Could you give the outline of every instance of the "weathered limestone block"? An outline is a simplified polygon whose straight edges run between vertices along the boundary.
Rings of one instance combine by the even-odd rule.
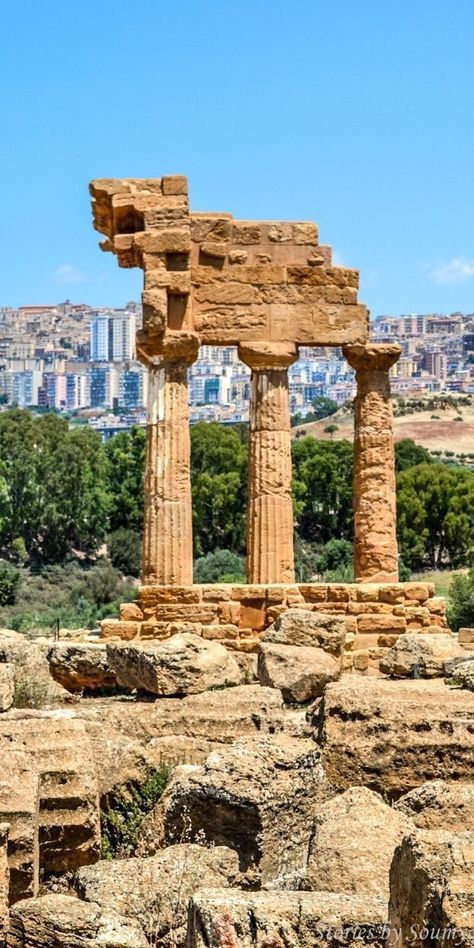
[[[237,741],[234,745],[211,753],[203,766],[177,768],[161,801],[167,840],[179,839],[185,825],[184,820],[189,821],[192,836],[203,833],[208,842],[228,846],[238,852],[241,869],[267,880],[305,866],[312,818],[317,806],[333,793],[319,763],[319,753],[311,741],[279,736]]]
[[[474,657],[470,657],[466,656],[465,650],[461,649],[463,656],[461,660],[456,659],[447,663],[445,669],[447,680],[452,683],[462,688],[470,691],[474,691]]]
[[[190,844],[180,844],[168,848],[149,858],[133,858],[125,860],[102,861],[95,866],[80,870],[76,876],[75,885],[80,898],[100,905],[104,912],[117,914],[126,918],[139,920],[150,943],[158,944],[163,948],[173,948],[177,945],[184,945],[186,940],[187,908],[190,897],[201,887],[224,888],[238,884],[239,872],[237,854],[226,847],[207,847]]]
[[[240,684],[241,677],[239,667],[226,648],[217,642],[208,641],[191,634],[178,634],[162,642],[150,642],[133,645],[109,645],[106,650],[109,664],[116,676],[118,683],[128,688],[148,691],[153,694],[165,696],[190,694],[204,691],[217,686],[227,686]]]
[[[389,871],[395,848],[412,826],[409,819],[386,804],[381,797],[364,787],[353,787],[322,805],[317,812],[309,852],[308,863],[302,888],[380,898],[387,902],[389,895]]]
[[[421,634],[404,634],[399,637],[393,646],[382,658],[380,662],[380,669],[383,673],[396,678],[403,678],[416,677],[427,678],[444,677],[446,662],[455,657],[466,658],[466,653],[457,643],[456,638],[449,633],[443,634]]]
[[[439,779],[472,781],[474,777],[474,695],[470,692],[447,688],[442,681],[404,681],[343,677],[340,681],[327,686],[319,708],[317,721],[322,748],[322,762],[331,783],[345,789],[354,785],[364,785],[394,799],[428,780]]]
[[[65,702],[73,702],[75,699],[51,677],[44,647],[30,642],[22,635],[20,639],[0,638],[0,669],[4,663],[11,664],[14,668],[14,687],[17,693],[17,702],[34,699],[38,697],[43,705],[48,704],[53,705]]]
[[[382,948],[386,935],[386,906],[382,900],[323,892],[284,892],[251,892],[234,889],[202,889],[191,899],[188,938],[188,948],[288,948],[346,948],[367,945]]]
[[[474,783],[434,780],[425,783],[400,798],[394,805],[394,809],[409,818],[419,829],[435,830],[436,829],[449,830],[456,834],[465,831],[474,832]]]
[[[306,646],[320,648],[335,656],[339,656],[342,652],[346,635],[346,624],[344,618],[337,615],[325,615],[296,608],[297,609],[289,609],[277,618],[273,625],[264,631],[261,638],[261,642],[283,645]]]
[[[0,823],[0,946],[3,947],[8,924],[9,888],[8,842],[9,824],[4,823]]]
[[[36,895],[38,890],[39,870],[38,825],[38,777],[30,754],[16,748],[15,744],[0,746],[0,821],[9,825],[8,840],[8,860],[10,877],[9,888],[9,897],[11,902]]]
[[[75,693],[85,690],[92,691],[115,688],[117,687],[117,682],[114,674],[108,664],[105,644],[97,643],[56,643],[46,652],[52,677],[70,692]]]
[[[261,684],[280,689],[286,702],[302,703],[321,696],[327,683],[339,679],[341,672],[341,661],[329,654],[321,648],[281,645],[262,643],[258,657],[258,675]]]
[[[14,694],[15,682],[15,668],[13,664],[9,663],[2,663],[0,666],[0,712],[7,711],[12,706]]]
[[[100,841],[98,779],[91,746],[84,724],[66,712],[17,711],[0,718],[0,753],[9,757],[11,745],[29,754],[39,779],[39,801],[38,824],[41,869],[47,873],[64,872],[95,861],[99,858]]]
[[[358,345],[346,345],[342,352],[356,371],[357,393],[355,401],[354,462],[354,568],[356,581],[396,582],[398,578],[398,556],[396,534],[396,497],[393,426],[393,414],[390,393],[389,369],[399,358],[401,350],[399,345],[369,343],[364,346]]]
[[[458,641],[460,645],[465,646],[474,646],[474,628],[460,628],[458,634]]]
[[[55,894],[18,902],[11,910],[10,928],[7,938],[7,948],[100,948],[149,948],[148,942],[139,921],[124,918],[112,913],[104,912],[99,905],[83,901],[71,896]]]
[[[390,874],[390,889],[389,922],[391,930],[388,945],[410,944],[417,948],[427,944],[436,944],[444,948],[449,945],[470,946],[474,945],[474,833],[467,832],[456,835],[449,831],[437,830],[417,830],[406,837],[395,852]]]

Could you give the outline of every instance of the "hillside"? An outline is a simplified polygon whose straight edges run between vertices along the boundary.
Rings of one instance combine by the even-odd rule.
[[[453,400],[453,404],[407,408],[405,415],[400,413],[400,401],[394,398],[395,426],[395,441],[410,438],[422,445],[432,452],[463,454],[474,454],[474,398],[470,404],[465,404],[465,396],[462,405]],[[331,417],[295,427],[292,432],[294,439],[309,434],[318,439],[353,440],[353,413],[350,407],[344,406]],[[337,430],[329,433],[324,429],[333,424],[337,425]]]

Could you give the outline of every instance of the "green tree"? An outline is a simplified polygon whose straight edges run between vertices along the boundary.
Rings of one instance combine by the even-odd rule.
[[[338,409],[338,403],[326,396],[321,395],[315,397],[312,403],[316,420],[320,420],[328,417],[334,414]]]
[[[299,535],[304,539],[314,543],[323,544],[335,538],[352,541],[353,535],[352,490],[353,466],[353,446],[347,441],[318,441],[310,436],[293,443],[292,453],[293,459],[293,490],[294,506]]]
[[[107,538],[107,544],[109,557],[114,568],[118,569],[126,575],[138,577],[140,573],[141,555],[141,535],[135,531],[124,528],[120,528],[111,533]]]
[[[248,453],[245,428],[236,429],[213,423],[199,423],[191,428],[191,455],[194,539],[196,555],[204,555],[217,549],[226,549],[236,553],[243,553],[245,549],[245,532],[247,493],[247,475]]]
[[[107,442],[105,448],[107,460],[107,489],[111,497],[110,522],[111,531],[115,531],[122,528],[138,532],[142,531],[144,500],[144,474],[146,439],[146,432],[137,426],[132,428],[131,432],[121,432]]]
[[[4,560],[0,560],[0,606],[12,605],[15,601],[17,591],[20,580],[20,572],[8,562]]]
[[[421,445],[418,445],[413,439],[407,438],[400,441],[395,444],[395,461],[397,474],[409,468],[419,464],[432,462],[432,458],[429,451]]]
[[[449,565],[453,567],[469,564],[474,546],[474,473],[465,468],[443,464],[425,463],[402,471],[398,476],[397,484],[398,532],[401,556],[410,569],[420,569],[424,567],[439,568]]]

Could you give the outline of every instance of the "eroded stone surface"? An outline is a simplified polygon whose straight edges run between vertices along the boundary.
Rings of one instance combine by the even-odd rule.
[[[0,712],[7,711],[12,706],[15,686],[15,669],[13,664],[9,663],[0,663]]]
[[[52,677],[62,686],[73,693],[80,692],[86,689],[92,691],[104,689],[111,689],[117,686],[116,679],[108,664],[105,643],[63,643],[59,642],[51,646],[47,653],[47,658]]]
[[[17,748],[13,743],[1,748],[0,787],[0,822],[9,824],[8,836],[9,894],[10,902],[36,895],[38,890],[39,871],[38,820],[38,787],[39,779],[30,754]]]
[[[186,936],[188,902],[193,893],[201,887],[226,887],[237,883],[239,872],[237,854],[226,848],[218,846],[210,849],[203,846],[188,844],[179,844],[163,850],[155,856],[146,859],[134,858],[123,860],[103,861],[94,866],[80,870],[76,877],[76,887],[81,899],[99,904],[104,912],[110,912],[139,921],[147,937],[164,948],[171,948],[185,944]]]
[[[3,948],[5,936],[7,930],[8,924],[9,886],[8,844],[8,839],[9,825],[4,823],[0,823],[0,945]]]
[[[280,689],[286,702],[295,703],[304,703],[322,695],[327,683],[338,679],[341,673],[341,662],[320,648],[280,645],[263,643],[260,647],[258,659],[258,673],[261,684]]]
[[[203,889],[192,897],[190,909],[189,948],[294,948],[335,948],[368,945],[382,948],[385,938],[386,906],[383,900],[321,892],[290,892],[280,893],[217,889]],[[360,933],[358,938],[355,932],[356,928]]]
[[[474,695],[470,692],[446,687],[442,681],[393,681],[348,677],[327,686],[319,711],[319,723],[323,765],[331,782],[344,789],[354,785],[364,785],[395,798],[430,779],[462,780],[467,781],[474,779]]]
[[[296,608],[290,608],[277,618],[275,622],[262,634],[261,641],[267,643],[285,645],[315,647],[320,648],[335,656],[339,656],[342,651],[346,635],[346,624],[344,618],[338,615],[326,615]]]
[[[104,912],[99,905],[81,901],[73,897],[57,894],[18,902],[11,910],[10,928],[7,938],[7,948],[149,948],[149,944],[138,921],[130,919],[121,918],[115,914]]]
[[[229,652],[218,642],[210,642],[192,634],[178,634],[163,642],[132,645],[107,646],[107,659],[120,685],[132,689],[137,689],[164,696],[183,695],[205,691],[213,687],[231,686],[240,684],[241,677],[239,667]]]
[[[474,782],[434,780],[425,783],[400,798],[394,805],[396,810],[411,820],[417,828],[432,830],[436,829],[449,830],[455,833],[466,831],[474,832]]]
[[[399,637],[392,648],[383,656],[380,662],[380,670],[385,674],[398,678],[418,677],[427,678],[442,677],[445,672],[446,662],[453,658],[458,657],[466,658],[466,653],[457,643],[456,638],[449,633],[439,634],[404,634]]]
[[[311,741],[280,736],[242,740],[229,747],[212,752],[202,766],[177,768],[161,801],[167,841],[179,839],[187,819],[194,838],[201,831],[208,842],[231,847],[238,852],[241,868],[266,880],[283,875],[306,864],[311,822],[317,806],[333,794],[319,763],[319,752]]]

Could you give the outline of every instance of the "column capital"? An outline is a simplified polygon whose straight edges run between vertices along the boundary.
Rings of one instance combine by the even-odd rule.
[[[287,368],[298,359],[298,347],[294,344],[264,342],[254,343],[239,343],[238,352],[240,360],[246,364],[253,370],[271,370]]]
[[[148,368],[158,368],[162,362],[178,363],[190,365],[196,360],[199,348],[199,339],[196,333],[188,332],[178,332],[168,331],[165,335],[158,337],[148,334],[145,329],[137,332],[137,358]]]
[[[369,343],[365,345],[347,345],[342,348],[343,354],[349,363],[356,371],[389,370],[391,366],[395,364],[401,355],[401,347],[397,344],[393,343]]]

